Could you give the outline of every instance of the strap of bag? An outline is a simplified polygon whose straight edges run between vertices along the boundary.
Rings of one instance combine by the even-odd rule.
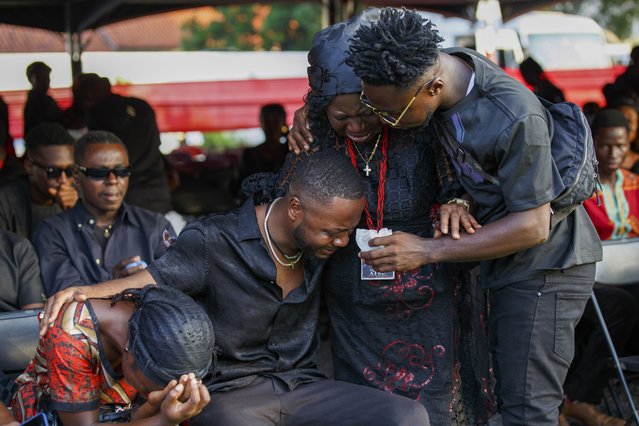
[[[499,185],[499,180],[495,177],[485,172],[479,163],[469,154],[465,151],[454,135],[453,135],[439,118],[435,118],[436,124],[435,128],[438,137],[445,140],[452,153],[454,153],[458,162],[468,164],[479,174],[487,180],[495,185]],[[552,228],[576,209],[577,206],[571,209],[566,209],[560,212],[556,212],[551,208],[551,228]],[[550,123],[552,123],[552,117],[546,107],[543,107]],[[553,124],[550,124],[549,131],[550,132],[554,131]],[[441,134],[440,129],[443,129],[444,135]]]
[[[460,164],[465,163],[469,165],[486,180],[495,185],[499,185],[499,180],[495,177],[485,172],[477,160],[464,150],[462,146],[455,137],[438,117],[434,117],[436,122],[435,130],[440,139],[444,139],[457,160]],[[443,129],[444,135],[441,134],[440,129]]]

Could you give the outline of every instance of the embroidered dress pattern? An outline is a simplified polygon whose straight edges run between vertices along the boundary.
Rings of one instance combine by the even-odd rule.
[[[420,274],[422,268],[417,268],[410,271],[396,273],[396,277],[389,285],[387,281],[370,281],[366,283],[370,286],[376,288],[381,292],[383,298],[394,302],[394,306],[386,308],[385,313],[389,316],[406,320],[410,318],[414,311],[426,309],[431,305],[436,295],[435,291],[427,282],[433,278],[432,272],[427,277]]]
[[[402,273],[397,272],[394,281],[358,281],[351,270],[357,260],[357,248],[350,245],[331,259],[325,273],[325,286],[331,318],[336,324],[332,350],[338,354],[335,359],[335,378],[367,385],[420,401],[427,407],[432,422],[443,425],[451,424],[464,404],[461,400],[461,376],[459,356],[460,335],[457,326],[456,292],[461,284],[454,270],[440,265],[427,265]],[[425,237],[431,236],[431,208],[437,205],[438,188],[434,184],[442,171],[437,169],[433,160],[438,154],[430,149],[442,149],[439,145],[431,146],[424,139],[416,143],[395,134],[389,145],[383,225],[395,231],[402,231]],[[367,192],[368,204],[373,223],[377,223],[378,216],[380,175],[378,167],[372,166],[373,172],[365,181],[369,188]],[[361,171],[365,164],[358,160],[358,167]],[[443,170],[444,176],[448,176],[452,169]],[[433,327],[423,327],[427,323]]]
[[[431,382],[436,370],[435,365],[435,359],[445,356],[446,350],[442,345],[437,345],[431,348],[426,348],[422,345],[398,339],[390,343],[383,349],[380,360],[375,367],[368,367],[364,369],[364,376],[373,386],[389,392],[400,394],[419,401],[423,395],[421,390]]]

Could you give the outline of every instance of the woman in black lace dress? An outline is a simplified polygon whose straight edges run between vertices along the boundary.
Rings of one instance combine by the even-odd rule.
[[[411,271],[399,273],[389,280],[363,279],[358,247],[353,235],[346,247],[335,253],[328,262],[323,281],[326,304],[330,315],[334,371],[335,379],[371,386],[421,401],[427,409],[433,425],[467,424],[484,424],[493,408],[488,380],[486,336],[480,322],[484,307],[478,288],[470,289],[466,265],[426,265]],[[316,35],[309,56],[309,92],[304,113],[297,112],[292,135],[301,141],[300,127],[306,115],[316,142],[311,145],[309,155],[322,149],[336,149],[349,157],[366,181],[368,204],[359,228],[380,229],[384,227],[432,238],[439,205],[456,226],[460,221],[466,230],[472,232],[477,225],[461,204],[447,202],[461,195],[461,185],[452,177],[447,158],[429,129],[397,130],[382,124],[374,113],[360,102],[361,82],[344,62],[349,38],[365,15],[325,29]],[[291,152],[284,167],[268,189],[260,188],[266,198],[281,194],[297,161],[303,161],[304,154],[296,158]],[[268,181],[257,178],[244,183],[245,189],[255,190],[255,183]]]

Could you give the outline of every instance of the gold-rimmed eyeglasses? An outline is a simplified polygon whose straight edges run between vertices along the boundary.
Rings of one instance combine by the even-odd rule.
[[[360,100],[362,104],[369,108],[385,122],[395,128],[414,102],[421,91],[425,87],[429,88],[432,84],[437,78],[436,77],[420,85],[420,86],[413,97],[403,110],[397,118],[392,114],[388,112],[379,110],[371,104],[369,100],[366,98],[363,89],[360,95]]]

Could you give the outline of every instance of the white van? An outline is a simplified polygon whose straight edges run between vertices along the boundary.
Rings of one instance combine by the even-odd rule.
[[[445,40],[442,47],[461,46],[470,47],[491,58],[503,67],[515,69],[526,57],[531,56],[546,70],[589,69],[600,69],[612,67],[611,55],[608,50],[603,29],[593,20],[586,17],[558,12],[535,11],[527,13],[506,22],[497,27],[481,27],[477,24],[457,18],[449,18],[427,12],[421,13],[424,17],[431,20],[437,27]]]
[[[604,30],[593,20],[584,16],[570,15],[558,12],[531,12],[513,19],[504,23],[502,29],[511,30],[517,34],[519,42],[525,56],[532,56],[545,70],[584,69],[595,69],[610,68],[613,63],[607,50]],[[516,50],[518,46],[512,46]]]

